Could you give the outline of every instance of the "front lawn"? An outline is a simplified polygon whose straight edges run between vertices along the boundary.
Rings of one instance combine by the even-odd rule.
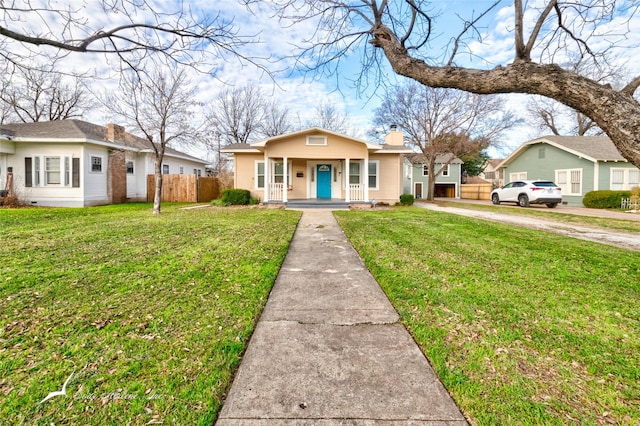
[[[587,216],[558,212],[563,208],[550,209],[543,205],[533,205],[528,208],[524,208],[514,205],[509,204],[493,205],[489,202],[484,203],[470,203],[458,201],[439,201],[435,204],[446,207],[462,208],[474,210],[494,212],[500,214],[504,214],[538,218],[549,220],[556,222],[567,223],[582,226],[607,229],[614,231],[623,231],[633,233],[640,233],[640,221],[636,220],[639,215],[636,213],[627,213],[630,219],[626,220],[603,217]]]
[[[286,253],[300,213],[280,210],[210,208],[183,210],[174,205],[163,205],[163,214],[154,217],[148,204],[76,209],[34,209],[0,210],[0,424],[190,424],[212,425],[235,370]],[[49,392],[58,391],[70,376],[65,396],[56,396],[40,404]]]
[[[547,233],[417,208],[404,208],[381,212],[335,212],[338,221],[382,287],[462,410],[473,424],[486,425],[509,424],[525,425],[556,424],[639,424],[640,417],[640,256],[635,252]]]

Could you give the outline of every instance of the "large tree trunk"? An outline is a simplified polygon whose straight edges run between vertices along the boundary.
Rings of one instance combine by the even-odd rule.
[[[609,85],[602,85],[554,65],[542,65],[519,59],[504,68],[500,66],[489,70],[479,70],[448,66],[431,66],[421,60],[411,57],[392,31],[384,25],[378,25],[374,31],[373,45],[382,49],[395,72],[431,87],[454,88],[478,94],[507,93],[518,93],[537,94],[554,99],[582,113],[596,122],[610,138],[621,154],[633,164],[640,168],[640,105],[633,97],[634,86],[619,91],[615,90]]]
[[[429,155],[424,154],[426,155],[427,161],[428,176],[427,187],[428,192],[427,193],[427,201],[434,201],[435,195],[435,185],[437,177],[435,173],[435,164],[436,154]]]
[[[160,214],[161,210],[161,204],[162,182],[162,159],[156,158],[156,162],[154,170],[155,178],[154,200],[153,205],[153,214]]]

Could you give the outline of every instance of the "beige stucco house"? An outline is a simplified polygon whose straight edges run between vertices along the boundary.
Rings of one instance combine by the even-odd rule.
[[[393,128],[386,136],[384,145],[373,143],[315,127],[270,138],[248,144],[232,144],[224,148],[222,152],[234,154],[234,188],[250,190],[253,197],[264,202],[287,202],[295,200],[338,200],[348,203],[377,201],[394,203],[398,201],[403,189],[403,155],[413,151],[403,146],[403,133]]]

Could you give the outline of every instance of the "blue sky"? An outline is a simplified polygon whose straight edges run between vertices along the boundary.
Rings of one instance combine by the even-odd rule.
[[[294,70],[292,59],[283,59],[270,67],[284,70],[275,74],[275,82],[258,69],[233,59],[219,62],[219,69],[215,78],[205,74],[193,73],[190,80],[198,85],[199,101],[206,103],[231,84],[240,87],[250,83],[258,84],[266,94],[288,106],[291,112],[303,122],[313,117],[315,104],[330,102],[350,118],[351,133],[364,138],[371,125],[373,111],[379,104],[385,87],[379,87],[375,92],[371,86],[363,92],[358,92],[351,81],[359,76],[361,50],[348,57],[342,58],[338,70],[338,77],[303,74]],[[294,44],[299,44],[315,32],[314,22],[309,22],[284,28],[266,7],[253,9],[253,14],[236,0],[186,0],[184,4],[211,17],[218,14],[235,24],[242,35],[259,35],[260,43],[249,45],[245,51],[248,56],[282,58],[292,53]],[[457,57],[458,65],[488,67],[509,63],[513,57],[513,9],[511,0],[504,0],[479,24],[483,43],[472,42],[468,46],[468,53]],[[433,42],[428,47],[436,53],[457,34],[463,19],[470,19],[486,9],[494,1],[478,0],[433,0],[431,4],[436,16]],[[640,52],[637,34],[629,33],[623,43],[628,48],[619,50],[615,60],[625,65],[631,74],[640,74]],[[527,140],[539,136],[539,132],[524,123],[505,135],[502,142],[504,150],[492,152],[496,156],[507,156],[511,150]],[[108,75],[112,65],[101,55],[70,55],[65,65],[76,70],[94,67],[99,75]],[[121,17],[103,14],[92,2],[82,7],[81,12],[87,16],[94,27],[112,27]],[[599,29],[605,36],[601,42],[608,43],[622,39],[624,16]],[[515,112],[523,111],[525,95],[505,95],[505,106]],[[93,90],[97,92],[115,90],[118,79],[96,80]],[[87,115],[86,119],[103,125],[111,119],[103,111]],[[391,82],[400,81],[385,63],[383,70]],[[629,28],[640,28],[640,16],[634,16]],[[168,0],[156,0],[160,8],[169,9],[171,4]],[[528,4],[543,4],[544,0],[529,0]],[[525,21],[531,26],[535,19],[529,15]],[[25,26],[36,26],[42,23],[25,22]],[[205,154],[194,151],[201,157]]]

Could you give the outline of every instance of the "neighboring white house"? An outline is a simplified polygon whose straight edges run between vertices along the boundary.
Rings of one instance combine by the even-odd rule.
[[[125,132],[123,127],[113,124],[102,126],[78,120],[61,120],[45,122],[8,124],[0,126],[0,189],[4,189],[10,179],[13,192],[22,200],[32,205],[67,207],[78,207],[134,201],[147,201],[147,175],[154,173],[155,158],[152,145],[144,139]],[[164,174],[203,174],[207,162],[167,147],[162,165]]]

